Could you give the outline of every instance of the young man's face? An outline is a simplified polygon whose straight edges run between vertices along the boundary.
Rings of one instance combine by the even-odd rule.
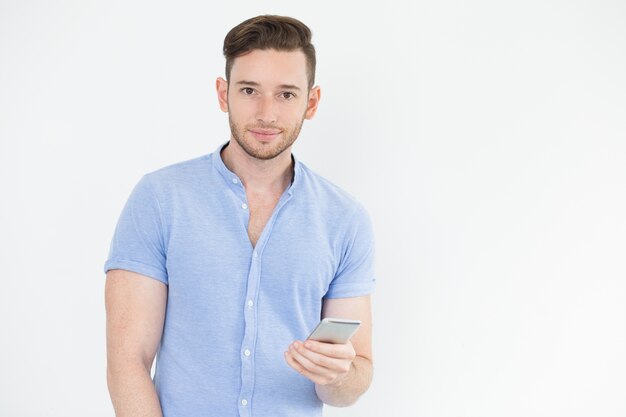
[[[265,160],[274,158],[291,147],[298,136],[304,119],[310,119],[314,116],[320,97],[319,87],[309,90],[306,69],[306,57],[302,51],[286,52],[271,50],[256,50],[235,59],[231,71],[229,83],[220,78],[216,81],[220,106],[223,111],[228,112],[232,138],[252,157]]]

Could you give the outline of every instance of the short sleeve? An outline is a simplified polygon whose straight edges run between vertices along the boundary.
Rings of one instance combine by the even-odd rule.
[[[105,273],[112,269],[124,269],[154,278],[168,285],[168,278],[166,266],[166,255],[163,222],[161,208],[150,181],[150,176],[146,175],[136,185],[124,207],[118,221],[110,247],[108,259],[105,263],[104,268]]]
[[[341,259],[335,275],[324,298],[343,298],[360,296],[369,294],[374,291],[375,281],[374,263],[375,249],[373,227],[370,219],[364,207],[360,206],[351,218],[351,222],[345,237]]]

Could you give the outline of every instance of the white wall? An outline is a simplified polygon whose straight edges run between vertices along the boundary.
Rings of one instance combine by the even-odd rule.
[[[219,4],[203,1],[36,1],[0,0],[0,273],[0,416],[113,416],[105,381],[104,262],[116,220],[131,188],[144,172],[212,151],[229,137],[226,116],[218,110],[213,87],[215,78],[223,74],[222,41],[228,29],[248,17],[264,13],[292,14],[313,28],[323,97],[317,119],[307,122],[294,152],[301,160],[359,198],[370,210],[378,237],[378,285],[374,303],[376,374],[371,390],[351,409],[327,409],[326,416],[514,417],[519,416],[626,416],[626,219],[626,4],[622,1],[389,1],[368,6],[363,2],[242,1]]]

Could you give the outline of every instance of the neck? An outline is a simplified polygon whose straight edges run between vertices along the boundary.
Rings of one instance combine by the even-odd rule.
[[[244,186],[248,190],[266,192],[273,191],[281,193],[288,187],[292,180],[294,166],[291,156],[291,146],[275,158],[268,160],[263,160],[255,158],[247,154],[239,145],[236,140],[231,138],[230,142],[221,152],[222,159],[227,168],[236,174],[241,180]]]

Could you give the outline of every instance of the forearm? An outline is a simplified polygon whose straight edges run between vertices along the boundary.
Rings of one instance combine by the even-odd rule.
[[[315,388],[318,398],[323,402],[329,405],[339,407],[345,407],[354,404],[357,400],[368,388],[371,382],[373,373],[372,362],[366,358],[357,355],[352,363],[349,374],[341,381],[336,384],[328,385],[315,384]]]
[[[161,417],[163,416],[159,400],[149,372],[142,365],[132,366],[127,365],[121,370],[115,370],[110,367],[107,370],[107,382],[116,417]]]

